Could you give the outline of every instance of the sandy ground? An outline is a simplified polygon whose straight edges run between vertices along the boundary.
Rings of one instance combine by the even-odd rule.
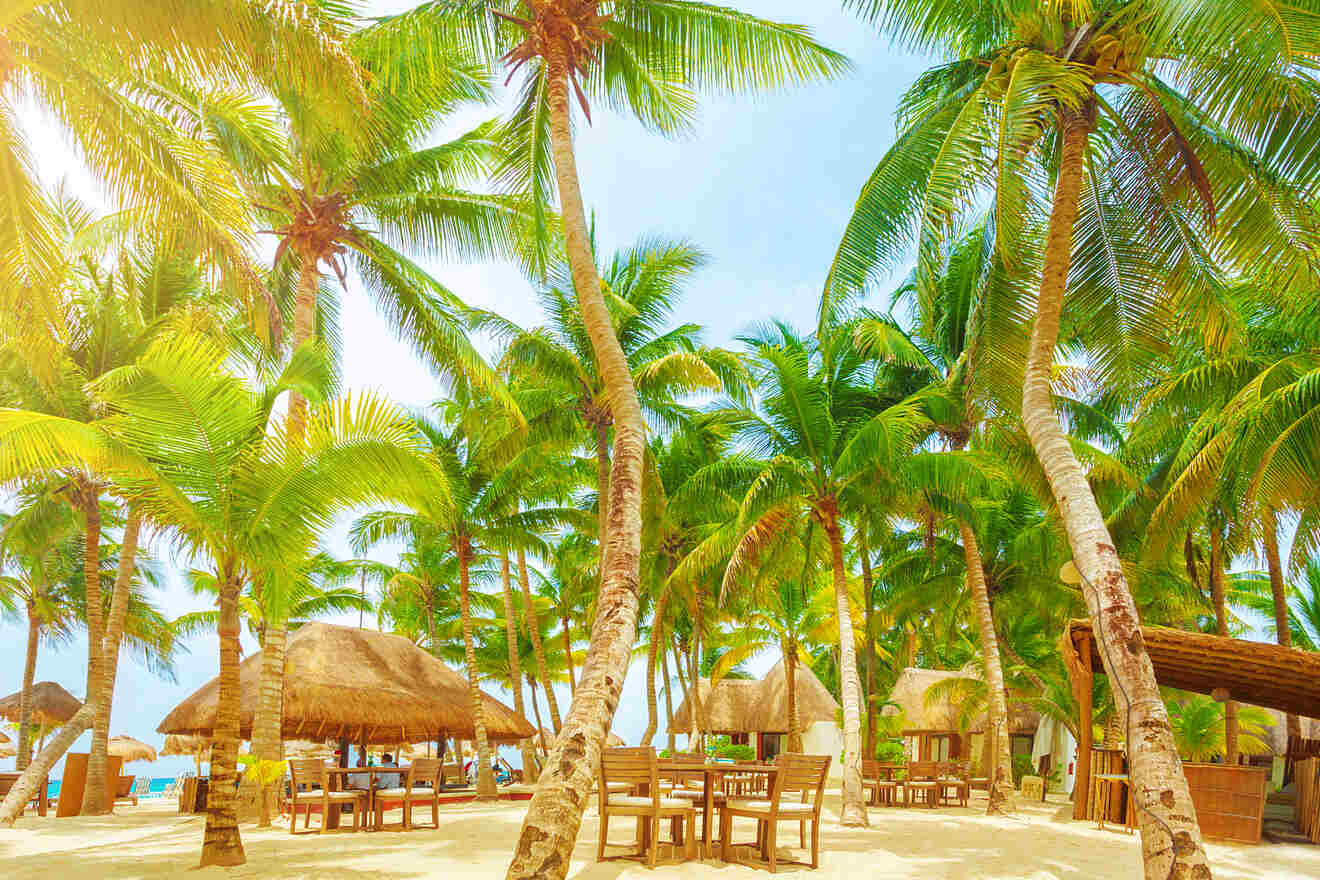
[[[443,810],[440,829],[370,833],[342,832],[289,836],[286,826],[262,831],[251,825],[241,829],[249,863],[239,868],[196,871],[204,818],[178,816],[171,802],[122,808],[112,817],[64,819],[25,817],[11,830],[0,830],[0,877],[16,880],[63,878],[125,880],[136,878],[454,878],[502,878],[527,803],[503,802],[493,806],[453,805]],[[1083,880],[1087,878],[1140,878],[1139,838],[1070,820],[1070,806],[1060,800],[1025,808],[1019,819],[986,819],[983,799],[966,809],[871,809],[869,829],[843,829],[837,825],[838,793],[828,802],[822,831],[822,878],[893,878],[1005,880]],[[1320,847],[1265,844],[1255,846],[1209,845],[1215,878],[1234,880],[1238,878],[1320,878]],[[584,821],[569,876],[581,880],[666,877],[717,880],[767,876],[746,866],[729,866],[717,861],[663,866],[653,873],[631,861],[594,862],[598,821],[592,808]],[[611,829],[612,853],[623,854],[632,826],[621,821]],[[797,843],[796,827],[784,824],[779,843]],[[751,824],[735,826],[735,840],[746,840],[752,833]],[[780,868],[780,874],[806,874],[807,868]],[[385,820],[399,822],[398,811]]]

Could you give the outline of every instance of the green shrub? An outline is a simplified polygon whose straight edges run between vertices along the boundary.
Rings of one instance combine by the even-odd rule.
[[[902,741],[892,741],[884,740],[877,743],[875,757],[876,760],[887,763],[903,763],[905,755],[905,749]]]
[[[743,745],[729,744],[718,749],[716,757],[734,760],[753,760],[756,756],[755,749],[749,745]]]

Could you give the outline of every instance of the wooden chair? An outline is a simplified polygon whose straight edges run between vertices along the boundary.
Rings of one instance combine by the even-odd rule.
[[[721,808],[721,858],[728,863],[731,858],[732,819],[738,816],[756,819],[758,823],[758,840],[763,858],[772,874],[776,872],[779,862],[777,854],[777,829],[780,822],[795,821],[800,823],[803,848],[805,848],[805,825],[811,823],[810,863],[792,862],[788,863],[807,865],[814,869],[819,867],[819,843],[820,819],[827,774],[832,758],[828,756],[781,754],[776,761],[777,771],[772,782],[768,800],[729,799]],[[796,792],[801,792],[801,801],[793,801],[783,796]]]
[[[643,820],[642,850],[634,856],[643,858],[650,869],[656,867],[661,819],[686,820],[685,857],[693,860],[696,855],[695,811],[691,800],[661,796],[655,749],[648,747],[606,749],[602,752],[598,787],[600,826],[597,860],[606,861],[605,851],[607,843],[609,819],[614,816],[625,816]],[[648,794],[640,795],[611,792],[611,784],[626,783],[630,789],[645,786]]]
[[[671,797],[692,800],[695,809],[704,804],[705,790],[705,773],[698,769],[690,773],[677,772],[672,775],[673,789],[667,794]],[[669,759],[673,763],[693,765],[698,768],[704,767],[707,759],[703,753],[677,753]],[[722,790],[712,790],[711,797],[713,806],[717,808],[726,798],[726,793]],[[711,829],[703,826],[701,839],[708,844],[711,839]],[[703,817],[704,823],[704,811],[698,811]]]
[[[950,804],[957,799],[961,807],[967,807],[969,798],[971,770],[970,763],[962,761],[950,761],[942,765],[939,781],[939,802]]]
[[[895,806],[901,783],[893,777],[897,771],[903,769],[901,765],[863,759],[863,790],[869,792],[868,803],[874,806]]]
[[[137,789],[138,776],[120,776],[117,780],[114,802],[117,806],[121,803],[134,806],[138,806],[139,796]]]
[[[305,814],[304,829],[310,828],[311,807],[318,804],[321,809],[321,823],[317,833],[325,829],[332,804],[336,810],[345,803],[352,806],[353,830],[357,831],[362,825],[362,815],[366,806],[368,793],[358,791],[330,791],[328,768],[321,759],[294,759],[289,761],[290,787],[290,834],[296,833],[296,820],[300,806]],[[317,786],[320,790],[314,790],[311,786]]]
[[[414,759],[408,770],[403,787],[383,789],[375,792],[376,824],[378,828],[383,820],[384,802],[399,800],[403,805],[403,826],[405,830],[412,828],[412,804],[417,803],[430,803],[432,811],[432,828],[438,829],[439,801],[438,797],[441,780],[441,761],[432,757],[428,759]]]
[[[904,783],[904,805],[911,806],[921,801],[931,808],[938,807],[939,801],[940,783],[938,779],[940,772],[940,763],[931,761],[912,761],[907,768],[907,777]]]

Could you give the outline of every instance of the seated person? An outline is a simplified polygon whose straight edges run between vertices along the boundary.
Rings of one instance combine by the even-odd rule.
[[[370,773],[363,772],[348,774],[346,787],[357,790],[367,790],[370,786]],[[368,760],[365,753],[359,753],[355,766],[359,768],[364,768],[368,767]]]
[[[377,788],[382,789],[397,788],[402,786],[402,774],[398,773],[381,773],[377,775]],[[398,768],[393,757],[390,753],[386,753],[382,756],[381,767]]]

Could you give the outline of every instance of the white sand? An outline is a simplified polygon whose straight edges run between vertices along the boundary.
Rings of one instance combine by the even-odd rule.
[[[439,831],[310,834],[290,837],[285,826],[262,831],[246,824],[241,831],[249,862],[240,868],[196,871],[204,818],[177,816],[172,802],[121,809],[112,817],[64,819],[25,817],[11,830],[0,831],[0,877],[16,880],[168,878],[451,878],[461,880],[503,877],[527,802],[503,802],[495,806],[455,805],[444,808]],[[1074,880],[1141,877],[1138,837],[1096,829],[1093,823],[1071,822],[1071,806],[1060,800],[1025,808],[1019,820],[985,818],[983,797],[968,809],[871,809],[869,829],[842,829],[837,825],[837,792],[828,804],[822,834],[822,869],[811,876],[844,880],[871,878],[1014,880]],[[1218,880],[1320,878],[1320,847],[1266,844],[1258,846],[1209,845],[1215,876]],[[695,880],[731,880],[769,875],[746,867],[715,862],[664,865],[654,873],[631,861],[594,862],[598,823],[592,808],[583,823],[570,876],[579,880],[691,878]],[[610,832],[620,854],[632,834],[630,823],[620,821]],[[783,824],[779,843],[797,843],[796,825]],[[735,840],[747,840],[753,829],[735,825]],[[808,869],[789,867],[779,872],[804,877]],[[387,821],[399,822],[397,810]]]

